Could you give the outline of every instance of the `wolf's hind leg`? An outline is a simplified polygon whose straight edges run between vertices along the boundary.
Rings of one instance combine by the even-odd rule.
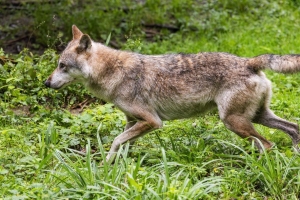
[[[268,149],[272,147],[272,143],[259,134],[254,128],[250,120],[243,116],[238,114],[233,114],[226,116],[223,120],[223,121],[226,127],[243,138],[247,138],[251,141],[253,141],[256,143],[255,144],[260,151],[261,153],[263,150],[263,149],[257,140],[258,138],[263,145],[265,149]]]
[[[253,77],[246,81],[245,80],[245,85],[241,85],[238,87],[233,87],[222,91],[216,99],[217,104],[220,117],[223,122],[227,128],[243,138],[247,138],[251,141],[254,141],[258,149],[262,152],[263,150],[261,143],[265,149],[270,149],[273,145],[273,143],[269,141],[258,133],[253,126],[252,121],[255,116],[257,111],[261,106],[268,98],[270,87],[267,80],[262,77]]]
[[[297,151],[300,151],[298,144],[300,143],[299,126],[296,124],[285,120],[275,115],[271,110],[267,108],[268,109],[263,109],[262,111],[258,112],[253,121],[255,123],[261,124],[268,127],[277,129],[281,130],[290,136],[292,140],[293,144]]]

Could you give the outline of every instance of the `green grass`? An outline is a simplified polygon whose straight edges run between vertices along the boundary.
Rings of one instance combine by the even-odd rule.
[[[300,156],[291,149],[291,141],[283,132],[256,125],[257,130],[268,139],[276,143],[275,148],[259,156],[253,144],[240,138],[225,128],[215,112],[197,118],[164,122],[164,128],[148,134],[138,140],[132,148],[127,143],[118,151],[115,164],[109,165],[104,159],[115,136],[122,132],[125,124],[124,115],[110,104],[103,104],[99,100],[88,106],[83,113],[76,115],[69,112],[70,108],[85,100],[93,98],[79,84],[57,92],[43,87],[43,82],[55,67],[58,56],[54,51],[49,50],[41,56],[36,56],[25,50],[21,54],[10,56],[0,51],[0,58],[12,58],[15,59],[0,66],[0,199],[221,199],[300,199]],[[285,54],[290,53],[299,53],[299,10],[295,1],[274,2],[256,1],[227,1],[221,3],[198,5],[191,11],[189,7],[182,7],[180,1],[173,2],[159,7],[149,3],[147,10],[161,14],[151,16],[148,12],[144,13],[156,23],[160,22],[165,23],[169,17],[176,23],[182,22],[180,32],[162,35],[156,42],[147,42],[139,32],[132,34],[123,48],[150,54],[174,52],[224,51],[247,57],[265,53]],[[267,76],[273,81],[273,96],[271,107],[279,116],[299,124],[299,115],[300,74],[284,75],[266,71]],[[138,12],[127,17],[132,20],[141,15]],[[206,21],[189,16],[206,16]],[[174,16],[165,16],[170,11],[174,11]],[[111,39],[117,36],[112,34]]]

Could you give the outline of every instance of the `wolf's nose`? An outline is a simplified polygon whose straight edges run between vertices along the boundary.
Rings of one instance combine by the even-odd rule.
[[[46,87],[50,87],[50,81],[47,79],[44,83],[44,84]]]

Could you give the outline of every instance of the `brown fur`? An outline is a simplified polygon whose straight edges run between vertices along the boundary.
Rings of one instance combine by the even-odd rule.
[[[298,125],[279,118],[269,108],[271,93],[271,83],[260,70],[268,68],[278,72],[291,73],[300,71],[300,55],[263,55],[252,58],[243,58],[226,53],[171,54],[153,56],[115,50],[96,42],[92,41],[88,35],[82,33],[77,27],[72,26],[73,39],[62,54],[59,61],[59,65],[45,83],[46,86],[57,89],[74,82],[82,82],[96,96],[114,104],[125,113],[128,122],[123,133],[116,137],[107,156],[107,160],[113,160],[113,155],[123,143],[128,141],[132,142],[146,133],[158,128],[162,127],[162,121],[196,116],[212,108],[217,107],[221,119],[227,128],[244,138],[256,141],[257,147],[262,149],[256,139],[260,140],[266,150],[273,144],[263,137],[254,129],[252,122],[282,130],[291,137],[295,148],[300,141]]]

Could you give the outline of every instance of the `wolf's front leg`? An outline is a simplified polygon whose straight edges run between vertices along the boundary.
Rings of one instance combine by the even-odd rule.
[[[159,120],[143,121],[138,121],[131,127],[125,131],[115,138],[113,142],[110,150],[106,158],[106,161],[110,163],[111,163],[114,161],[116,152],[117,152],[120,146],[121,145],[127,142],[127,141],[132,142],[138,138],[138,137],[142,136],[147,133],[151,131],[159,128],[162,127],[162,123],[160,119]]]

